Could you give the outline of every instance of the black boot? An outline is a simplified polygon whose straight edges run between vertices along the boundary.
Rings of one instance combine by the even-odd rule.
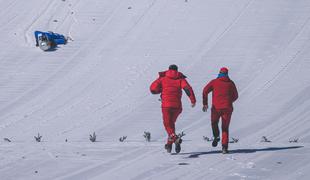
[[[165,148],[169,154],[170,152],[171,154],[172,148],[172,144],[165,144]]]
[[[226,145],[222,145],[222,153],[224,154],[228,154],[229,153],[228,148],[228,146]]]
[[[176,141],[175,142],[175,149],[176,153],[179,153],[181,150],[181,145],[182,141],[181,137],[177,137]]]
[[[219,137],[215,137],[212,143],[212,146],[215,147],[217,146],[219,141],[220,141],[220,138]]]

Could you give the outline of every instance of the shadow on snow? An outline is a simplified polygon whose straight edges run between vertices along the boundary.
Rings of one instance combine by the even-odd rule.
[[[231,150],[230,149],[229,154],[248,153],[252,153],[266,151],[277,151],[284,150],[295,149],[305,147],[303,146],[291,146],[289,147],[273,147],[258,149],[239,149]],[[214,154],[218,154],[223,152],[218,150],[216,151],[198,152],[183,153],[179,153],[179,155],[189,155],[188,158],[197,158],[202,155]]]

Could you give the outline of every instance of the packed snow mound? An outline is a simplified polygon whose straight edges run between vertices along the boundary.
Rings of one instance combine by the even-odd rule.
[[[0,177],[6,179],[181,179],[305,179],[309,176],[310,128],[310,75],[310,0],[293,1],[287,0],[262,1],[246,0],[180,0],[176,1],[156,0],[94,0],[90,1],[70,0],[46,0],[10,1],[0,0],[0,65],[0,139],[8,138],[0,143]],[[198,102],[197,106],[192,109],[187,97],[183,97],[183,111],[177,122],[177,130],[186,132],[183,143],[182,152],[176,156],[166,155],[163,148],[166,136],[162,123],[159,96],[150,95],[149,85],[158,76],[158,72],[167,69],[170,64],[177,64],[180,71],[186,75],[195,92]],[[230,76],[237,85],[240,97],[235,104],[230,130],[231,137],[238,138],[238,143],[230,145],[231,153],[225,157],[203,140],[203,136],[211,136],[210,112],[202,113],[202,90],[208,81],[216,77],[219,69],[224,66],[228,67]],[[75,40],[56,51],[44,52],[36,48],[33,33],[37,28],[60,33]],[[144,131],[151,132],[151,142],[145,142],[143,136]],[[93,143],[89,141],[89,134],[97,134],[97,142]],[[43,141],[37,143],[34,138],[39,132]],[[263,135],[272,142],[260,142]],[[117,140],[126,135],[124,142]],[[298,139],[297,143],[288,143],[293,141]]]

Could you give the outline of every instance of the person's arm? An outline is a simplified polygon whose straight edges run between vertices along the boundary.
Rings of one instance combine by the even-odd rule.
[[[208,108],[208,95],[212,90],[213,92],[213,81],[210,82],[204,87],[203,92],[203,111],[206,112]]]
[[[152,94],[159,94],[163,91],[162,90],[161,78],[156,79],[154,82],[153,81],[150,87],[150,90]]]
[[[195,106],[196,102],[196,100],[194,92],[192,88],[188,82],[187,83],[186,79],[182,79],[181,82],[181,87],[185,92],[186,94],[189,98],[191,102],[193,108]]]
[[[235,82],[232,82],[233,86],[232,91],[232,100],[233,102],[237,100],[239,96],[238,97],[238,92],[236,87],[234,83]]]

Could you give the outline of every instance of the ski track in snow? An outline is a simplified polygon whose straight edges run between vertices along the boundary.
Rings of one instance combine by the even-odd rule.
[[[196,61],[193,61],[192,65],[189,66],[189,68],[192,68],[192,66],[196,65],[198,62],[203,60],[203,58],[202,56],[207,54],[217,43],[218,42],[222,39],[227,32],[229,32],[232,27],[237,23],[240,18],[244,13],[251,5],[254,0],[248,0],[248,1],[236,16],[230,21],[226,27],[222,30],[217,31],[219,34],[214,35],[211,39],[206,42],[207,43],[200,46],[204,48],[201,48],[200,52],[196,58],[195,56]]]
[[[134,180],[155,179],[201,180],[206,179],[308,179],[309,173],[310,152],[309,113],[310,103],[308,93],[310,80],[308,76],[310,65],[309,43],[310,35],[309,17],[310,3],[305,0],[295,2],[278,0],[270,1],[239,0],[211,1],[213,0],[181,1],[153,0],[123,1],[96,0],[89,2],[79,0],[51,1],[42,3],[37,0],[26,2],[0,0],[1,9],[0,18],[2,37],[0,57],[0,138],[9,138],[12,142],[0,141],[0,180],[39,179],[75,180],[130,179]],[[230,72],[238,87],[240,98],[236,103],[231,126],[231,137],[237,137],[241,141],[230,145],[231,153],[226,155],[221,154],[220,147],[212,148],[210,142],[204,142],[201,136],[211,137],[210,120],[210,112],[201,113],[201,93],[204,83],[218,73],[215,67],[232,65]],[[186,74],[195,91],[197,99],[197,106],[191,110],[187,97],[183,97],[183,111],[177,122],[177,131],[186,133],[180,154],[167,154],[163,148],[166,137],[161,118],[159,96],[149,95],[149,84],[158,76],[157,72],[164,70],[172,63],[178,64],[181,71]],[[52,52],[43,52],[34,46],[33,30],[51,30],[71,36],[74,40]],[[149,143],[143,141],[143,131],[151,131],[153,140]],[[96,132],[98,141],[92,144],[87,138],[91,132]],[[33,137],[39,132],[43,137],[43,142],[36,143]],[[271,143],[258,142],[263,135],[271,139]],[[300,138],[298,143],[288,143],[289,138]],[[129,136],[124,142],[118,142],[118,138],[124,135]],[[286,29],[280,29],[284,25]]]

